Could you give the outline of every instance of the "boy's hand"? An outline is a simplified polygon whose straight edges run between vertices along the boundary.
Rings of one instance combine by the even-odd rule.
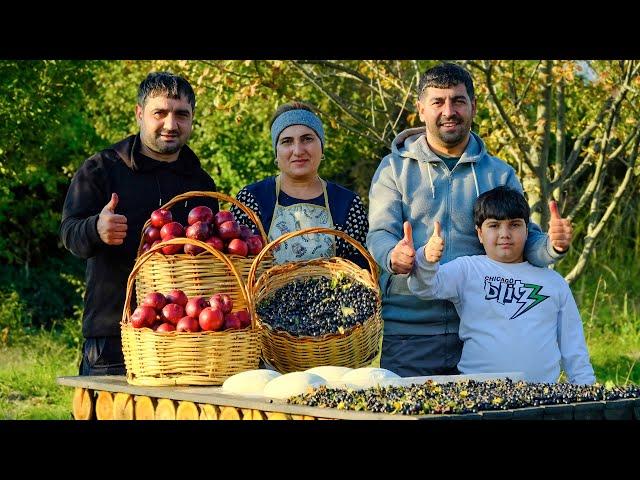
[[[412,229],[411,224],[406,220],[403,225],[404,233],[404,237],[397,244],[391,252],[391,268],[395,274],[404,274],[409,273],[412,271],[415,260],[415,250],[412,238]]]
[[[441,258],[443,253],[444,247],[444,240],[441,236],[441,227],[440,222],[436,221],[434,223],[434,230],[433,234],[426,245],[424,251],[426,260],[431,263],[437,263]]]
[[[570,246],[572,239],[572,227],[571,223],[568,219],[564,219],[560,216],[557,205],[555,201],[551,201],[548,203],[551,216],[549,224],[548,234],[551,243],[554,249],[559,252],[565,252]]]
[[[123,244],[127,229],[127,218],[123,215],[115,214],[115,209],[118,203],[118,196],[116,193],[112,193],[111,199],[107,205],[105,205],[99,215],[97,223],[97,230],[101,239],[105,244],[112,245],[119,245]]]

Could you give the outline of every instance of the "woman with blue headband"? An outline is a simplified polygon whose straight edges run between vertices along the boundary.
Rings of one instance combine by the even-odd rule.
[[[366,248],[365,241],[368,230],[367,214],[360,198],[357,194],[333,182],[321,179],[317,172],[324,155],[325,137],[322,122],[309,105],[298,101],[279,106],[272,118],[271,125],[271,139],[279,174],[246,186],[235,197],[257,214],[268,234],[268,240],[272,241],[285,233],[309,227],[325,227],[343,231],[361,243]],[[272,251],[276,263],[336,256],[348,259],[365,268],[368,264],[355,248],[340,238],[324,234],[313,234],[296,237],[279,245]],[[238,209],[234,208],[234,213],[240,222],[254,229],[251,220]]]

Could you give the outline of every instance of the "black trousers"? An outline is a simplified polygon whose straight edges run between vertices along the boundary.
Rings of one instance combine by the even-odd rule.
[[[449,333],[436,335],[384,335],[380,363],[381,367],[390,370],[402,377],[441,375],[456,375],[460,373],[456,367],[460,359],[463,344],[460,340],[457,333]]]
[[[79,370],[79,375],[83,376],[100,375],[126,375],[126,369],[122,350],[121,337],[94,337],[86,338],[83,345],[83,355]]]

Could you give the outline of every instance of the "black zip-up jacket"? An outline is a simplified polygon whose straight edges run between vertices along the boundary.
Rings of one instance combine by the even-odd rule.
[[[64,204],[60,232],[63,245],[75,255],[87,260],[82,334],[86,338],[93,337],[120,336],[119,324],[123,311],[127,279],[133,267],[143,225],[154,210],[177,195],[189,191],[216,191],[215,181],[201,168],[199,159],[188,146],[182,147],[178,160],[169,163],[157,161],[140,153],[140,135],[133,135],[87,159],[72,179]],[[126,216],[128,225],[127,234],[122,245],[107,245],[101,240],[97,231],[97,222],[100,212],[109,201],[114,191],[120,197],[114,213]],[[208,205],[214,212],[218,211],[218,200],[204,197],[195,197],[171,207],[173,219],[186,226],[189,209],[199,205]],[[131,306],[135,308],[135,297]]]

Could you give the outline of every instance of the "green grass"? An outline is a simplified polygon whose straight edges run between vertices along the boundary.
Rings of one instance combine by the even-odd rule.
[[[0,419],[70,419],[73,389],[56,384],[56,377],[77,375],[78,352],[59,337],[51,333],[43,332],[26,338],[20,344],[13,346],[0,346]]]

